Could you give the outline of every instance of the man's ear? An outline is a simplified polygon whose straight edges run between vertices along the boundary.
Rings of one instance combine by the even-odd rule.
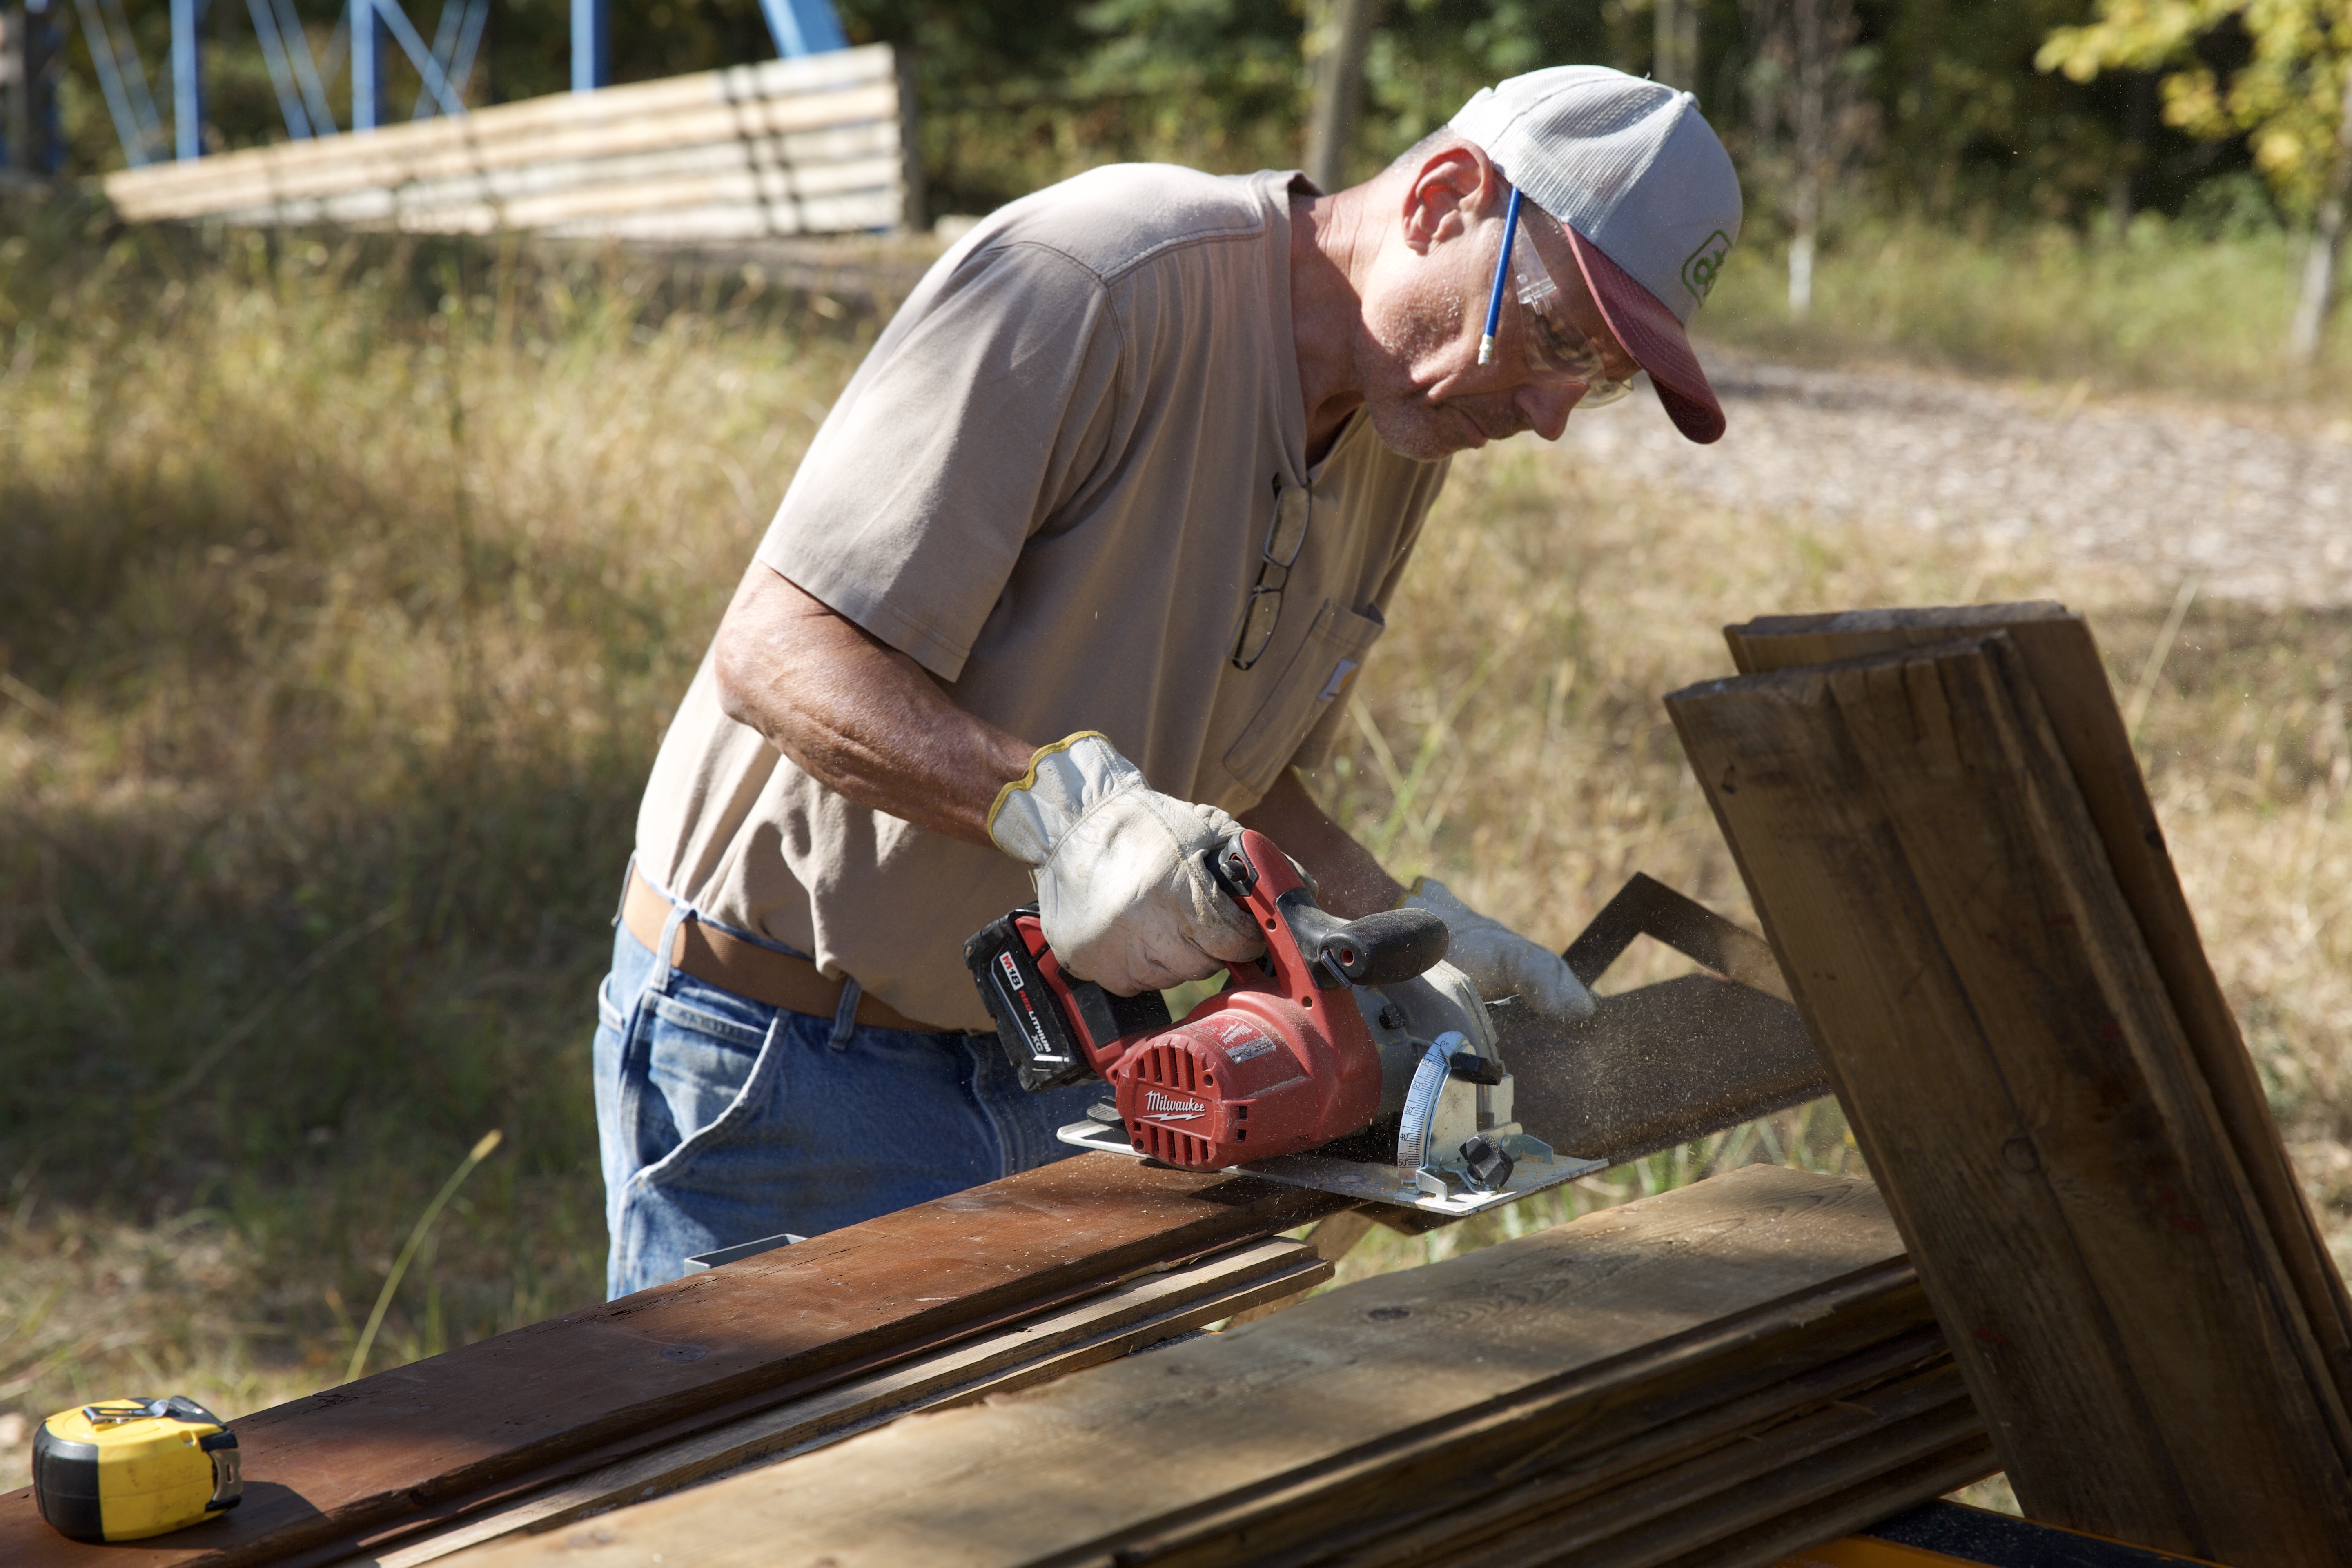
[[[1425,158],[1405,186],[1400,216],[1403,239],[1417,253],[1425,254],[1433,246],[1459,238],[1482,217],[1502,211],[1507,198],[1504,181],[1482,149],[1465,141],[1437,148]]]

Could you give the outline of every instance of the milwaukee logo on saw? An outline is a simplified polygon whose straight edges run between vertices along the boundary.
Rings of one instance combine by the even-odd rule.
[[[1145,1097],[1147,1113],[1155,1119],[1164,1121],[1197,1119],[1205,1113],[1207,1107],[1203,1101],[1169,1096],[1156,1089],[1147,1090]]]

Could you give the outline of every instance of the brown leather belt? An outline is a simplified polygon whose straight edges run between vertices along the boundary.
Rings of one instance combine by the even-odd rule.
[[[701,921],[682,921],[676,932],[669,962],[686,973],[743,996],[793,1012],[828,1018],[835,1015],[846,982],[824,977],[813,962],[737,938]],[[672,904],[631,866],[621,913],[625,929],[649,950],[657,948]],[[861,995],[854,1016],[857,1025],[929,1033],[961,1033],[908,1018],[868,994]]]

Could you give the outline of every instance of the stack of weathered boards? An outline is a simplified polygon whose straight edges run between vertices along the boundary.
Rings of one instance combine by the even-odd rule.
[[[1742,676],[1675,692],[1666,702],[1726,833],[1784,972],[2027,1513],[2051,1522],[2243,1567],[2344,1563],[2352,1548],[2352,1310],[2291,1169],[2256,1073],[2200,946],[2093,638],[2080,618],[2046,604],[1764,619],[1728,633]]]
[[[1266,1319],[971,1407],[914,1417],[808,1456],[452,1561],[473,1568],[541,1562],[828,1564],[833,1568],[970,1564],[1762,1564],[1990,1472],[1997,1463],[1876,1192],[1865,1182],[1753,1167],[1449,1261],[1355,1283]]]

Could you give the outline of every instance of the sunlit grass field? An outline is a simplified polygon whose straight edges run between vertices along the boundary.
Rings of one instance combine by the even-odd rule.
[[[0,243],[0,1484],[22,1483],[29,1418],[105,1394],[184,1392],[235,1415],[341,1381],[418,1215],[483,1132],[504,1135],[415,1251],[365,1361],[374,1370],[595,1300],[604,1250],[586,1067],[592,997],[646,767],[755,538],[877,318],[845,301],[610,254],[137,232],[110,236],[20,211]],[[1628,487],[1526,439],[1460,462],[1368,674],[1344,755],[1317,785],[1396,873],[1431,872],[1524,930],[1561,944],[1638,868],[1750,922],[1738,880],[1657,700],[1664,690],[1729,670],[1718,627],[1758,614],[1978,598],[2060,597],[2091,614],[2122,690],[2149,685],[2144,757],[2195,909],[2332,1232],[2352,1224],[2352,831],[2345,818],[2352,620],[2203,603],[2151,666],[2172,584],[2049,567],[2013,546],[1994,560],[1927,535],[1728,511]],[[1860,1171],[1834,1104],[1822,1103],[1423,1239],[1374,1233],[1343,1274],[1410,1265],[1753,1158]],[[1760,266],[1717,325],[1741,341],[1787,342]],[[1636,949],[1607,989],[1671,973],[1669,955]],[[1839,352],[1835,313],[1812,350]]]

